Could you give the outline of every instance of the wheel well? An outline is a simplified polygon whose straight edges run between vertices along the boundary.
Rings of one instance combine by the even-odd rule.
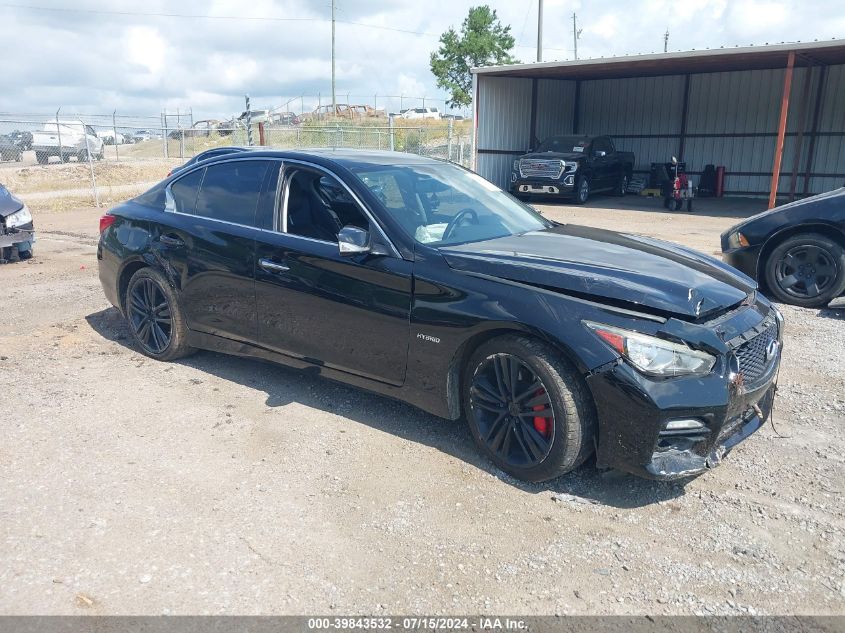
[[[447,404],[451,419],[457,419],[461,417],[462,411],[462,403],[461,392],[464,370],[473,353],[483,344],[493,339],[507,335],[518,335],[534,339],[552,347],[569,363],[576,369],[579,365],[568,350],[532,333],[513,328],[497,328],[479,333],[466,340],[457,350],[452,360],[447,378]]]
[[[133,261],[126,265],[121,273],[118,283],[118,299],[120,303],[121,311],[125,312],[125,297],[129,282],[131,278],[136,272],[142,268],[148,267],[147,263],[143,261]]]
[[[839,230],[829,225],[823,224],[803,224],[786,229],[774,235],[765,242],[758,258],[757,267],[757,277],[758,281],[761,285],[765,283],[765,264],[772,251],[780,244],[787,239],[796,235],[808,233],[814,233],[822,235],[833,240],[845,248],[845,235]]]

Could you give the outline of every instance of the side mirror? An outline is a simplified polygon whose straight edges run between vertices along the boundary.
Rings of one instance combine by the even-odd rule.
[[[606,152],[602,150],[597,150],[594,152],[594,156],[598,158],[606,156]]]
[[[369,232],[358,227],[349,225],[342,228],[338,234],[338,242],[339,254],[342,256],[348,256],[367,253],[371,252],[370,237]]]

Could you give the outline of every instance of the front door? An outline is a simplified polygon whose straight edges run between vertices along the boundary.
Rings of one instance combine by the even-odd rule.
[[[407,359],[413,264],[395,255],[366,255],[340,256],[336,236],[342,227],[351,225],[368,230],[375,240],[386,241],[370,217],[342,184],[333,176],[313,166],[287,163],[284,170],[283,192],[274,231],[263,233],[256,243],[256,288],[259,342],[268,348],[312,362],[396,385],[403,384]]]

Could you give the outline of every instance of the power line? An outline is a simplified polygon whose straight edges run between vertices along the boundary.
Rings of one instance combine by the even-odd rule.
[[[315,22],[328,23],[332,20],[319,17],[288,17],[266,16],[242,16],[172,13],[152,12],[121,11],[101,9],[86,9],[80,8],[35,6],[12,3],[0,3],[0,7],[39,11],[86,14],[91,15],[103,15],[123,17],[145,17],[195,19],[240,21],[269,22]],[[439,37],[439,34],[357,22],[339,19],[335,22],[361,27],[435,37]]]

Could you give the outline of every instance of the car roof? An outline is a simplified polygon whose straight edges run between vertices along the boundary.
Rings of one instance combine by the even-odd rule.
[[[302,160],[315,159],[320,159],[324,162],[337,164],[350,169],[368,166],[435,165],[442,164],[443,161],[409,153],[390,151],[364,150],[341,148],[322,148],[295,150],[277,150],[260,148],[250,149],[251,157],[265,157],[298,159]],[[213,161],[217,158],[222,160],[227,157],[222,156],[208,159]]]

